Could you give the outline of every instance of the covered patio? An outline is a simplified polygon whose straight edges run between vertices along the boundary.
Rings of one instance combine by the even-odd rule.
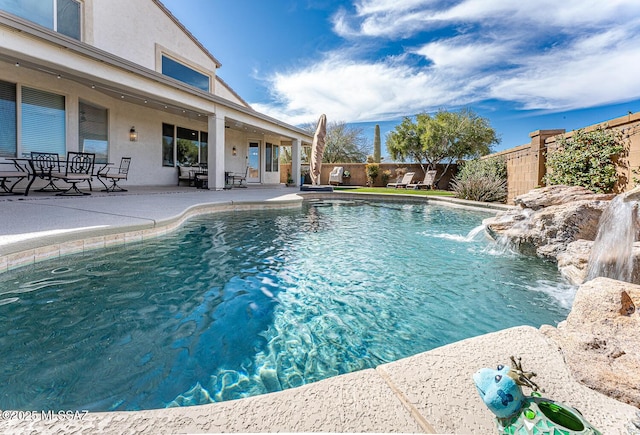
[[[295,170],[292,178],[298,181],[301,146],[310,144],[312,139],[305,131],[255,111],[221,79],[214,75],[212,79],[213,92],[201,90],[165,75],[89,45],[64,36],[11,15],[0,12],[0,24],[20,31],[3,33],[4,41],[0,46],[0,74],[9,84],[16,83],[18,120],[24,108],[24,90],[43,88],[49,93],[62,96],[64,123],[62,134],[65,151],[84,151],[97,144],[102,154],[97,156],[97,160],[117,162],[123,157],[132,157],[129,185],[177,185],[178,165],[207,165],[209,174],[208,189],[223,190],[225,183],[225,172],[246,173],[249,184],[279,184],[279,159],[280,146],[291,146]],[[26,133],[19,128],[17,134],[17,148],[13,157],[25,157],[37,144],[26,144]],[[52,45],[58,49],[52,57]]]

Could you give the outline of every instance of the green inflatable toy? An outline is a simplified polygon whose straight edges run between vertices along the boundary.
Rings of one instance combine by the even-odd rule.
[[[514,435],[563,435],[584,434],[601,435],[600,431],[593,427],[576,409],[543,397],[538,392],[539,388],[531,379],[536,373],[523,371],[519,360],[511,357],[512,367],[500,365],[495,369],[483,368],[472,376],[477,389],[486,406],[495,414],[499,433]],[[527,386],[533,390],[532,395],[526,397],[523,393],[521,386]]]

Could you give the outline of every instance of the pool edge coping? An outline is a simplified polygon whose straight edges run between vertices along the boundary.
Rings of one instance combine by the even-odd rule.
[[[188,220],[198,216],[223,212],[234,212],[239,211],[294,208],[301,207],[304,198],[295,199],[275,199],[242,201],[204,202],[190,205],[175,215],[160,219],[146,218],[135,218],[145,223],[122,225],[113,225],[101,228],[69,230],[61,234],[42,236],[37,238],[8,243],[0,247],[0,274],[9,271],[60,257],[87,252],[99,249],[136,243],[165,235],[177,230]]]

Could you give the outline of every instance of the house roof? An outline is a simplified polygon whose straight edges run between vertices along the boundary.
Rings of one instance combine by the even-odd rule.
[[[222,65],[196,37],[168,10],[160,0],[152,0],[182,31],[216,64],[216,68],[220,68]]]
[[[198,97],[213,103],[226,107],[286,129],[304,137],[312,137],[305,130],[256,111],[249,106],[242,105],[213,94],[192,87],[172,78],[81,41],[69,37],[11,14],[0,11],[0,25],[9,27],[30,37],[42,40],[48,43],[61,48],[66,52],[85,57],[93,61],[123,70],[145,79],[167,86]],[[53,59],[49,58],[46,62],[46,69],[36,68],[48,72],[61,72],[67,76],[76,76],[76,80],[82,82],[81,76],[91,75],[91,71],[82,71],[80,75],[72,73],[67,67],[58,64],[54,69],[53,65]],[[0,47],[1,58],[30,58],[29,54],[16,52],[9,47]]]

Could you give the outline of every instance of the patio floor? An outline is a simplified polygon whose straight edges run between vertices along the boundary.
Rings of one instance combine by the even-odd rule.
[[[91,413],[71,419],[57,416],[43,419],[41,414],[1,414],[0,433],[96,433],[311,432],[494,433],[495,427],[492,416],[481,401],[472,382],[472,374],[480,368],[508,362],[511,355],[521,356],[526,368],[538,373],[537,382],[546,389],[545,396],[564,402],[580,410],[588,420],[604,433],[624,433],[624,424],[634,416],[637,409],[599,394],[576,382],[568,371],[558,346],[534,328],[524,326],[469,339],[374,368],[336,377],[290,390],[233,401],[201,406],[144,411]],[[174,228],[190,215],[221,210],[247,210],[263,207],[297,207],[301,202],[299,189],[270,186],[216,192],[183,187],[132,188],[130,192],[111,194],[98,192],[86,197],[62,198],[46,194],[0,197],[0,271],[71,252],[143,239]]]

